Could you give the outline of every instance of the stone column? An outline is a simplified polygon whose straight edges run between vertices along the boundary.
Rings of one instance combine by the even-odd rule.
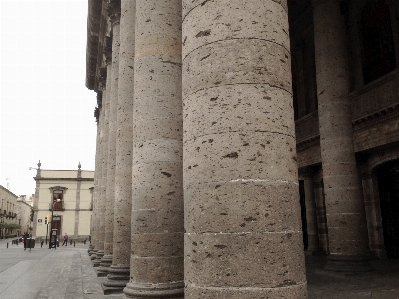
[[[317,222],[318,232],[319,244],[320,248],[325,254],[329,254],[328,241],[328,231],[327,226],[326,213],[324,197],[324,192],[323,183],[322,181],[320,182],[314,182],[314,188],[316,207]]]
[[[95,174],[97,182],[97,186],[93,203],[93,216],[92,221],[93,225],[93,229],[91,237],[91,259],[95,259],[96,255],[95,254],[99,249],[95,246],[98,242],[99,226],[100,217],[99,216],[99,207],[101,198],[102,180],[102,169],[103,141],[104,119],[104,114],[105,108],[103,108],[103,103],[105,102],[106,88],[106,68],[102,66],[99,70],[99,92],[97,95],[97,104],[99,109],[98,126],[98,142],[96,148],[96,153],[98,153],[98,156],[96,156],[96,170]]]
[[[109,107],[109,126],[108,145],[107,178],[106,197],[105,220],[104,254],[101,262],[99,270],[105,277],[108,273],[108,268],[112,265],[113,245],[114,210],[115,194],[115,173],[116,151],[117,118],[118,100],[118,89],[119,67],[119,45],[120,13],[120,1],[117,0],[108,2],[108,11],[110,15],[112,35],[112,56],[111,79]]]
[[[302,176],[304,181],[305,196],[306,218],[307,223],[308,245],[307,251],[311,253],[315,253],[320,251],[319,245],[318,230],[316,212],[316,207],[314,189],[313,176],[313,172],[310,170],[306,170],[302,172]]]
[[[360,178],[356,164],[353,142],[353,134],[349,94],[349,77],[347,57],[346,35],[343,18],[340,11],[339,0],[313,0],[316,75],[318,99],[318,109],[320,133],[320,140],[323,175],[330,254],[327,269],[339,271],[361,271],[371,269],[365,255],[367,246],[366,226]]]
[[[108,270],[107,281],[103,283],[104,287],[104,294],[109,294],[115,292],[121,292],[129,281],[130,269],[130,254],[131,244],[130,240],[131,232],[131,216],[132,182],[133,122],[134,59],[135,17],[135,1],[129,0],[121,0],[120,34],[119,74],[118,87],[118,100],[117,123],[116,146],[115,185],[114,220],[113,245],[113,257],[112,264]]]
[[[91,232],[91,242],[89,246],[88,252],[90,256],[94,253],[95,247],[95,238],[98,229],[96,220],[98,219],[98,210],[96,209],[98,201],[99,191],[99,173],[101,173],[100,163],[101,157],[101,152],[100,148],[101,144],[100,133],[101,127],[100,118],[102,123],[101,112],[101,101],[102,93],[100,90],[97,94],[97,102],[100,103],[98,108],[95,109],[95,113],[97,128],[96,143],[95,164],[94,187],[93,193],[94,191],[92,206]]]
[[[103,105],[104,113],[104,123],[102,129],[102,167],[101,186],[102,186],[100,195],[98,209],[104,213],[106,205],[107,174],[108,156],[109,121],[110,107],[111,90],[112,64],[111,65],[112,58],[111,54],[112,46],[112,37],[105,37],[104,52],[106,68],[107,68],[106,85],[106,89],[105,100]],[[105,222],[105,218],[102,213],[102,217],[99,217],[98,234],[98,249],[95,260],[93,263],[93,267],[100,267],[101,259],[104,255]],[[101,276],[100,271],[96,274]]]
[[[235,0],[201,1],[183,0],[183,76],[184,154],[183,171],[184,175],[185,241],[185,298],[227,298],[231,299],[252,298],[307,298],[307,293],[299,198],[292,94],[288,28],[287,1],[261,0]]]
[[[130,281],[124,290],[125,295],[129,298],[183,298],[184,287],[183,276],[183,242],[184,223],[183,219],[182,156],[182,119],[181,86],[181,0],[160,1],[156,0],[136,0],[136,19],[134,81],[133,140],[133,162],[132,179],[133,183],[132,214],[132,231]]]

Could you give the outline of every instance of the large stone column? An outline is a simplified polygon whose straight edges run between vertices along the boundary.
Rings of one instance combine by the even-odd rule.
[[[183,164],[185,211],[185,298],[227,298],[231,299],[252,298],[307,298],[307,294],[299,199],[292,97],[287,5],[286,1],[260,0],[227,0],[201,1],[183,0],[183,72],[184,160]]]
[[[134,69],[134,49],[135,27],[135,1],[129,0],[121,0],[120,34],[119,74],[118,87],[118,101],[117,122],[116,145],[115,186],[114,219],[113,246],[113,259],[112,264],[108,270],[107,281],[103,283],[104,287],[104,294],[116,292],[121,292],[129,281],[130,267],[130,254],[131,244],[130,240],[131,232],[131,212],[132,190],[133,125]]]
[[[317,222],[318,232],[319,244],[320,248],[326,255],[329,253],[328,236],[328,232],[326,216],[323,182],[321,181],[317,182],[317,180],[314,184],[314,188],[316,207]]]
[[[95,111],[96,122],[97,126],[96,146],[95,163],[95,168],[94,189],[94,193],[92,205],[91,233],[91,241],[88,252],[89,252],[89,256],[96,252],[95,245],[96,241],[98,232],[98,204],[100,192],[100,187],[101,187],[99,183],[100,179],[102,159],[101,144],[101,127],[103,120],[103,115],[101,107],[102,103],[102,91],[97,92],[97,100],[98,106]]]
[[[343,17],[340,12],[340,0],[314,0],[313,6],[316,71],[321,154],[322,163],[330,255],[327,269],[341,271],[362,271],[370,268],[365,256],[367,246],[366,227],[360,177],[357,169],[353,144],[353,134],[349,94],[349,77],[347,57],[346,36]]]
[[[111,80],[109,106],[109,126],[108,145],[107,178],[106,196],[105,219],[104,255],[101,261],[99,271],[102,272],[100,276],[108,274],[108,268],[112,265],[113,245],[114,211],[115,193],[115,173],[116,151],[117,118],[118,100],[118,89],[119,67],[119,45],[120,13],[120,1],[116,0],[108,2],[108,12],[110,13],[110,17],[112,34],[112,53]]]
[[[103,105],[104,113],[104,121],[102,129],[102,162],[101,191],[99,199],[99,203],[98,207],[100,211],[105,211],[107,183],[108,148],[109,128],[110,101],[111,95],[111,91],[112,63],[111,65],[112,58],[111,54],[112,46],[112,41],[111,37],[105,37],[104,53],[107,72],[106,81],[105,100]],[[96,258],[93,263],[93,267],[100,267],[101,260],[104,255],[105,224],[105,217],[103,216],[99,218],[98,233],[98,250],[96,254]],[[97,275],[102,275],[101,271],[97,271]]]
[[[316,212],[316,207],[314,189],[313,177],[313,173],[310,169],[306,169],[302,171],[302,176],[304,181],[305,197],[306,216],[307,226],[308,242],[308,246],[307,251],[312,254],[320,251],[318,234],[318,230]]]
[[[182,155],[182,119],[181,86],[181,0],[160,1],[156,0],[136,0],[136,27],[135,42],[134,89],[133,132],[133,164],[132,179],[133,183],[132,216],[132,231],[130,281],[123,291],[128,298],[183,298],[184,287],[183,276],[183,228]]]

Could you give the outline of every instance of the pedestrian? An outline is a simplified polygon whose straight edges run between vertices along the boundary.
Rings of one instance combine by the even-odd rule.
[[[26,233],[23,235],[24,249],[25,251],[27,247],[27,245],[28,239],[29,235],[30,234]]]
[[[64,243],[66,247],[68,242],[68,236],[66,232],[63,238],[64,238],[64,240],[62,246],[64,246]]]

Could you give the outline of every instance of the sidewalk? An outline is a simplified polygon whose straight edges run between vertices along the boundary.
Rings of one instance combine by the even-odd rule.
[[[0,240],[0,298],[9,299],[93,299],[101,298],[120,299],[123,295],[103,296],[100,281],[96,275],[89,257],[87,253],[88,244],[76,243],[76,247],[70,246],[65,247],[61,246],[56,249],[48,249],[45,244],[40,249],[40,243],[32,249],[24,251],[23,242],[18,245],[11,245],[11,239],[7,240]],[[9,248],[5,245],[9,241]]]
[[[124,294],[103,296],[101,285],[101,279],[97,277],[87,252],[88,244],[79,243],[75,246],[61,246],[56,249],[48,249],[45,244],[40,249],[40,243],[31,250],[24,251],[22,242],[17,245],[11,245],[11,239],[6,240],[0,240],[0,298],[11,299],[122,299]],[[323,266],[326,261],[326,257],[314,256],[308,256],[306,261],[309,299],[399,299],[399,259],[393,260],[377,260],[371,261],[375,271],[356,275],[344,275],[340,273],[324,271]],[[9,248],[5,248],[8,240]]]

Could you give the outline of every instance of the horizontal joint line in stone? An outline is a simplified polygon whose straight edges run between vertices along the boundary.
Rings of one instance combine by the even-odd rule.
[[[137,256],[131,255],[131,259],[161,259],[178,258],[184,258],[184,255],[180,255],[164,256],[155,256],[151,257]]]
[[[192,53],[197,50],[205,46],[221,42],[229,41],[234,40],[258,40],[272,43],[279,46],[283,48],[289,53],[291,52],[283,45],[276,42],[276,41],[265,39],[253,37],[248,37],[250,38],[229,38],[221,40],[216,40],[209,43],[206,43],[194,49],[188,53],[187,54],[183,59],[183,61]]]
[[[292,230],[287,230],[285,231],[274,231],[270,232],[266,231],[260,232],[208,232],[192,233],[186,232],[188,233],[184,233],[189,236],[192,235],[246,235],[250,234],[254,235],[259,234],[257,235],[272,234],[289,234],[298,233],[302,234],[302,231]]]
[[[267,85],[270,87],[279,89],[284,91],[288,93],[292,96],[292,92],[283,88],[279,86],[273,85],[269,83],[265,82],[258,82],[254,83],[246,82],[244,83],[237,83],[219,84],[215,86],[211,86],[199,89],[183,97],[184,100],[193,94],[194,94],[200,91],[216,88],[223,86],[227,86],[232,85],[232,86],[241,85]]]
[[[286,289],[298,287],[306,286],[306,282],[302,282],[297,284],[288,286],[272,287],[227,287],[219,286],[221,287],[207,286],[198,286],[194,284],[187,283],[187,287],[188,286],[195,288],[204,288],[212,290],[224,289],[227,290],[235,290],[239,291],[250,290],[254,290],[258,291],[265,290],[273,290],[285,288]]]
[[[228,182],[244,182],[242,183],[251,182],[259,182],[276,183],[274,182],[281,183],[292,183],[296,185],[298,185],[298,182],[292,181],[279,180],[261,179],[234,179],[236,180],[231,180]]]
[[[201,138],[207,136],[218,135],[232,133],[243,133],[247,132],[256,133],[267,133],[283,135],[287,137],[295,139],[293,138],[295,137],[288,134],[283,134],[285,133],[270,131],[262,130],[248,131],[240,130],[238,131],[228,131],[216,132],[214,133],[201,135],[195,136],[191,139],[184,138],[183,144],[185,144],[189,141],[190,141]]]

